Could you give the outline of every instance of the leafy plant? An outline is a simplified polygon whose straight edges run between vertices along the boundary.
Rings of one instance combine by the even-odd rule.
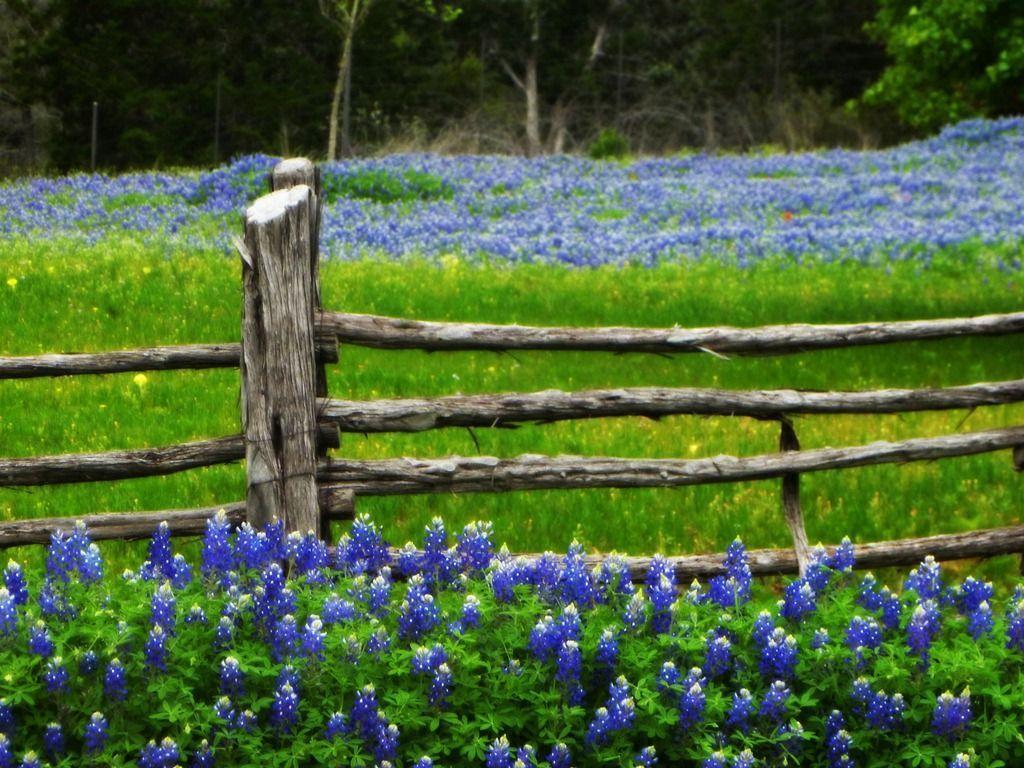
[[[587,151],[590,158],[598,160],[621,159],[627,156],[630,150],[627,138],[614,128],[604,128],[590,144]]]

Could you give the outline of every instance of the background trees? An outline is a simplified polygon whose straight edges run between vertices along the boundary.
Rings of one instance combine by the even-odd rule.
[[[692,0],[449,0],[295,0],[9,0],[0,6],[0,168],[88,167],[91,103],[100,102],[99,163],[109,168],[211,163],[247,151],[333,156],[337,150],[434,149],[445,151],[553,152],[586,149],[602,130],[613,129],[636,151],[670,151],[685,146],[741,149],[767,143],[793,148],[824,144],[873,144],[896,140],[966,116],[1003,114],[1024,109],[1024,19],[1013,0]],[[358,45],[358,66],[351,66],[353,39]]]

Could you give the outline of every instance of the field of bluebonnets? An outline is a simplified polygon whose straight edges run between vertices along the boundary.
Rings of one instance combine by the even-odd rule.
[[[743,546],[785,545],[776,483],[674,491],[597,491],[372,500],[333,554],[319,542],[209,523],[205,540],[172,545],[162,530],[146,545],[90,543],[86,530],[55,537],[48,549],[14,551],[0,587],[0,765],[227,766],[653,766],[1011,766],[1024,762],[1024,603],[1013,558],[941,567],[928,561],[908,575],[853,576],[849,549],[823,552],[803,579],[752,586]],[[326,166],[323,289],[326,307],[425,318],[549,324],[699,325],[830,322],[968,315],[1020,309],[1024,187],[1024,120],[964,122],[931,139],[883,151],[684,156],[626,161],[405,156]],[[30,179],[0,184],[0,355],[238,339],[239,267],[228,242],[275,159],[257,155],[217,169]],[[1019,339],[984,339],[829,352],[763,360],[526,353],[430,355],[345,348],[329,375],[332,395],[351,398],[628,385],[838,389],[941,385],[1019,378],[1024,356]],[[207,371],[7,382],[0,386],[0,453],[12,456],[157,445],[238,431],[237,372]],[[1007,456],[807,476],[802,492],[812,541],[873,540],[1020,522],[1024,505]],[[344,438],[341,454],[364,457],[527,452],[683,457],[775,451],[778,428],[752,420],[677,418],[657,423],[627,419],[506,430]],[[2,519],[216,504],[243,496],[242,471],[225,466],[166,478],[0,493]],[[972,412],[800,419],[796,426],[804,446],[854,444],[1021,423],[1024,408],[1004,407]],[[659,562],[642,585],[630,586],[615,560],[592,572],[581,563],[584,550],[678,553],[729,548],[728,576],[687,587]],[[504,541],[514,551],[567,551],[529,563],[495,550]],[[392,557],[384,540],[421,544]]]

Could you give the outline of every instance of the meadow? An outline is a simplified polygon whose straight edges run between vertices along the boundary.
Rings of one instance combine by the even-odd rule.
[[[326,166],[322,284],[327,308],[422,318],[546,324],[672,326],[912,319],[1019,310],[1022,304],[1021,237],[1024,232],[1024,121],[965,122],[934,138],[885,151],[730,156],[692,155],[617,163],[558,158],[389,157]],[[241,268],[229,245],[246,203],[261,193],[272,158],[254,155],[215,170],[29,179],[0,186],[0,355],[238,339]],[[1003,338],[913,344],[759,359],[552,353],[389,353],[346,346],[329,376],[332,396],[357,398],[636,385],[830,389],[936,386],[1019,378],[1024,354],[1018,339]],[[361,502],[396,544],[418,536],[433,515],[441,513],[453,528],[476,518],[493,520],[496,540],[515,550],[563,550],[574,537],[590,550],[677,553],[723,549],[739,532],[750,547],[786,545],[775,482],[664,491],[600,491],[371,499]],[[3,455],[18,456],[156,445],[238,432],[237,372],[210,371],[5,382],[0,387],[0,443]],[[1008,456],[999,455],[813,475],[802,481],[810,540],[876,540],[1020,522],[1024,508]],[[672,417],[664,420],[620,419],[469,433],[458,429],[411,435],[345,436],[339,455],[370,457],[464,454],[575,453],[653,457],[748,455],[776,450],[778,426],[746,419]],[[167,477],[110,484],[0,491],[0,519],[215,504],[242,497],[242,468],[222,467]],[[1024,406],[929,414],[800,418],[796,428],[804,447],[849,445],[1019,424]],[[1005,577],[1017,568],[1011,557],[980,565],[978,573]],[[130,545],[107,544],[114,561]]]

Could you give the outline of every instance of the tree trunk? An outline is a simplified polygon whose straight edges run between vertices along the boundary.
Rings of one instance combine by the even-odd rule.
[[[343,97],[346,104],[346,112],[347,114],[349,73],[351,64],[351,50],[354,33],[354,25],[352,25],[345,35],[341,52],[339,59],[337,77],[333,93],[329,125],[329,133],[327,153],[327,161],[333,161],[337,159],[339,112],[341,112]],[[344,152],[345,135],[342,139]]]
[[[527,151],[530,158],[539,155],[541,150],[538,85],[537,78],[537,59],[535,48],[531,53],[526,62],[525,82]]]
[[[348,58],[345,69],[345,76],[343,96],[341,132],[341,155],[344,159],[352,156],[351,137],[351,83],[354,37],[351,32],[345,45],[348,52]]]

